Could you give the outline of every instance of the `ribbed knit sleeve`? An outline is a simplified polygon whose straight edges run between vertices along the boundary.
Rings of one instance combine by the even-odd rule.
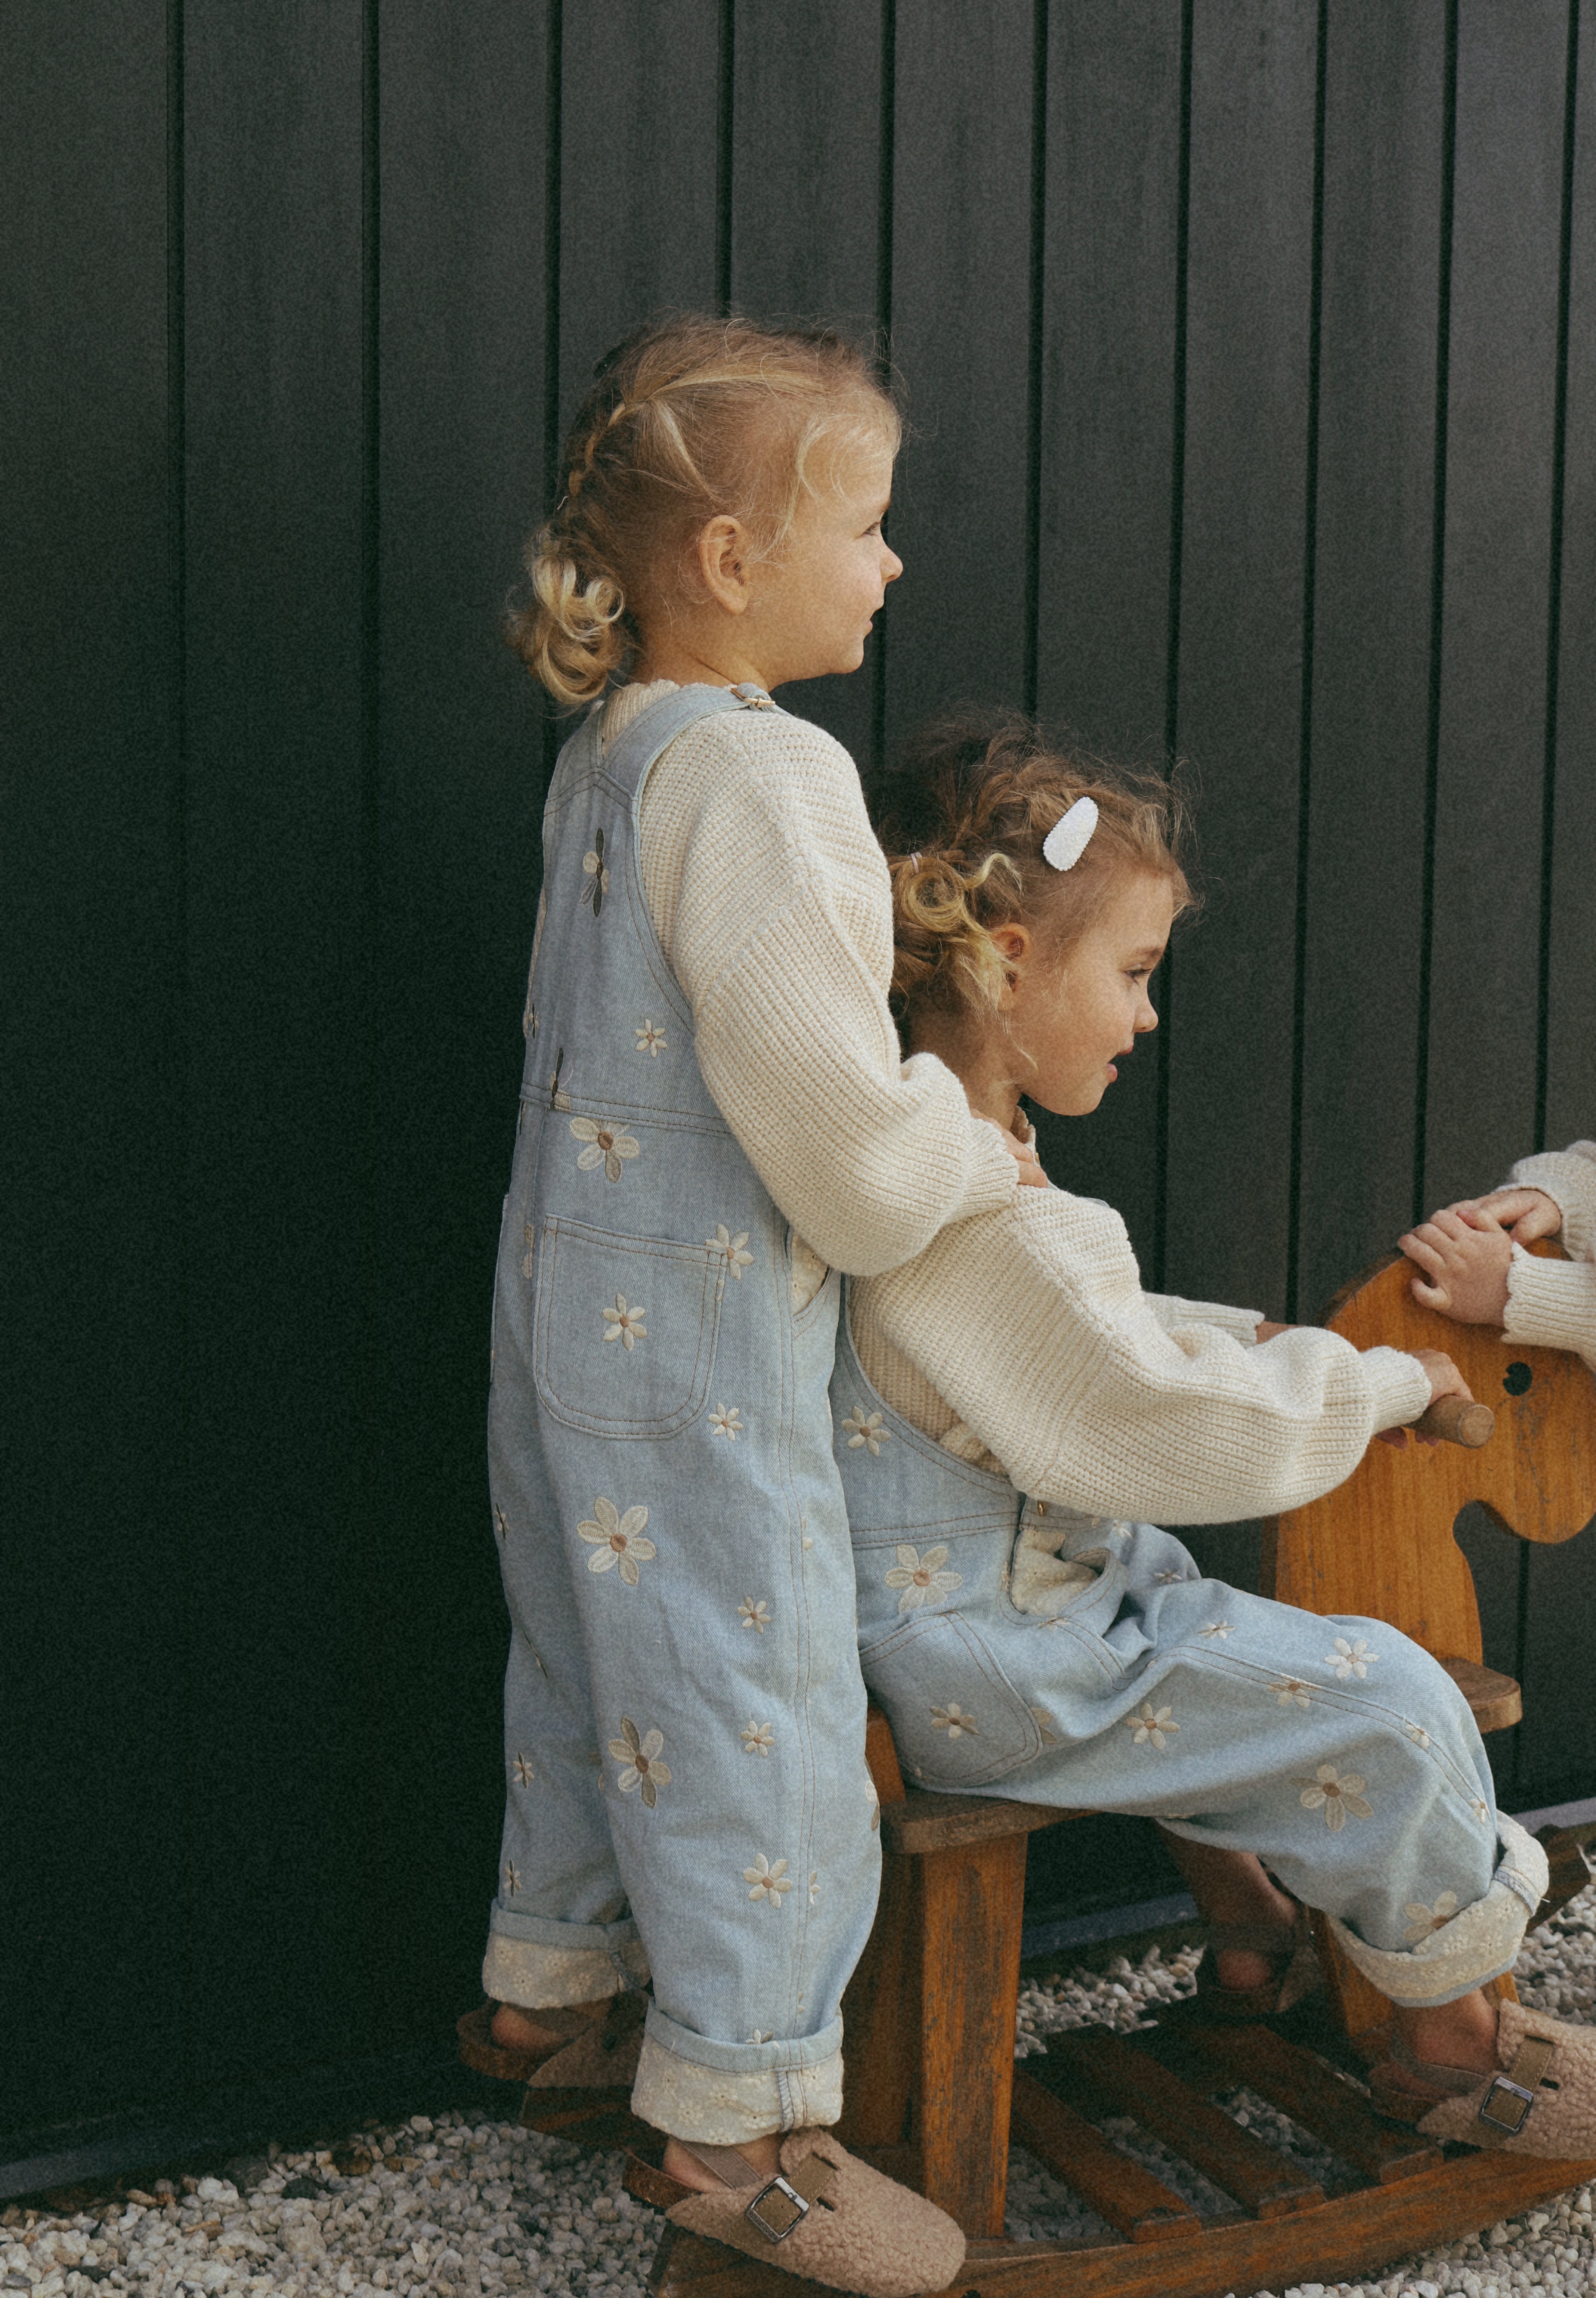
[[[1558,1203],[1562,1214],[1562,1243],[1572,1258],[1567,1261],[1548,1260],[1513,1247],[1504,1329],[1509,1340],[1575,1351],[1596,1372],[1596,1143],[1580,1140],[1565,1152],[1543,1153],[1521,1160],[1512,1169],[1510,1179],[1514,1185],[1542,1190]]]
[[[914,1263],[853,1287],[854,1332],[865,1370],[897,1352],[1025,1492],[1103,1515],[1177,1524],[1219,1522],[1286,1510],[1332,1489],[1352,1472],[1376,1432],[1415,1419],[1430,1399],[1429,1381],[1416,1359],[1385,1348],[1360,1352],[1331,1332],[1303,1327],[1254,1347],[1201,1319],[1166,1326],[1145,1294],[1122,1221],[1109,1207],[1061,1192],[1021,1191],[1010,1206],[943,1231]]]
[[[889,879],[848,753],[819,728],[776,711],[716,713],[682,733],[656,764],[643,794],[640,859],[646,892],[666,955],[693,1012],[698,1059],[710,1093],[776,1204],[823,1260],[851,1273],[886,1269],[918,1253],[944,1224],[1007,1203],[1017,1194],[1017,1170],[994,1128],[972,1118],[959,1079],[930,1054],[904,1062],[887,999],[892,959]],[[632,715],[658,688],[617,697]]]

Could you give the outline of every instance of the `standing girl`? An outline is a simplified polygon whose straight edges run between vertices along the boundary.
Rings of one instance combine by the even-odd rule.
[[[1370,2079],[1382,2104],[1437,2135],[1562,2158],[1587,2154],[1596,2129],[1596,2032],[1489,2001],[1481,1987],[1509,1968],[1547,1882],[1545,1853],[1494,1805],[1490,1769],[1466,1701],[1437,1661],[1379,1621],[1314,1616],[1205,1579],[1183,1546],[1139,1516],[1212,1523],[1291,1509],[1343,1480],[1374,1434],[1414,1419],[1435,1394],[1467,1392],[1446,1356],[1355,1349],[1328,1331],[1262,1327],[1255,1313],[1145,1295],[1119,1216],[1063,1191],[1027,1198],[939,1235],[912,1265],[854,1284],[832,1391],[856,1553],[863,1668],[911,1774],[930,1786],[1148,1815],[1162,1822],[1211,1928],[1220,1984],[1206,1990],[1217,2015],[1252,2016],[1283,2007],[1304,1980],[1302,1904],[1326,1911],[1350,1957],[1394,2004],[1393,2056]],[[1186,893],[1162,790],[1080,766],[1012,720],[929,739],[885,835],[894,863],[899,1001],[910,1048],[935,1052],[963,1079],[975,1110],[1028,1134],[1020,1095],[1064,1115],[1095,1109],[1136,1037],[1156,1025],[1146,987]]]
[[[612,1999],[653,1978],[633,2095],[637,2113],[666,2133],[682,2222],[831,2283],[883,2296],[946,2286],[963,2241],[944,2213],[848,2156],[825,2130],[841,2107],[840,1997],[872,1922],[880,1866],[854,1623],[853,1562],[828,1409],[841,1270],[881,1270],[915,1255],[943,1225],[1006,1203],[1035,1159],[971,1111],[957,1079],[933,1055],[903,1062],[889,1010],[891,887],[848,754],[770,700],[783,682],[854,669],[897,561],[882,535],[899,419],[864,359],[833,335],[690,318],[645,328],[608,360],[569,438],[560,506],[532,546],[533,606],[514,623],[515,643],[558,701],[594,704],[561,754],[544,814],[542,898],[525,1011],[526,1064],[497,1269],[490,1426],[491,1504],[513,1629],[506,1691],[507,1818],[484,1975],[494,2008],[484,2063],[562,2084],[614,2078],[625,2047]]]

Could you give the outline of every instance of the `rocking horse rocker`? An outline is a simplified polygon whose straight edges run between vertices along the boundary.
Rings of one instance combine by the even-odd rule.
[[[1596,2173],[1596,2159],[1554,2161],[1514,2151],[1551,2053],[1525,2045],[1476,2110],[1449,2100],[1417,2129],[1382,2115],[1356,2079],[1390,2057],[1390,2005],[1354,1964],[1325,1918],[1313,1919],[1325,1991],[1287,2023],[1205,2023],[1181,2013],[1133,2039],[1100,2027],[1060,2035],[1017,2068],[1013,2059],[1026,1836],[1079,1814],[1044,1806],[906,1788],[886,1717],[872,1711],[866,1753],[881,1798],[885,1866],[877,1922],[844,2005],[848,2081],[838,2137],[856,2153],[938,2202],[964,2228],[970,2246],[955,2290],[991,2298],[1209,2298],[1263,2285],[1364,2274],[1408,2253],[1461,2236]],[[1390,1623],[1435,1655],[1468,1699],[1482,1732],[1509,1726],[1523,1712],[1517,1683],[1484,1667],[1473,1578],[1451,1530],[1460,1509],[1476,1500],[1518,1538],[1560,1542],[1596,1515],[1596,1385],[1578,1359],[1447,1324],[1443,1343],[1492,1414],[1450,1401],[1451,1441],[1435,1449],[1373,1447],[1347,1484],[1268,1527],[1264,1592],[1307,1610],[1368,1615]],[[796,2298],[805,2285],[780,2269],[667,2224],[652,2275],[657,2298]],[[1002,2238],[1009,2142],[1022,2144],[1106,2220],[1113,2237],[1058,2243]],[[671,2200],[623,2094],[529,2089],[522,2121],[586,2143],[629,2145],[628,2186],[645,2201]],[[1409,1298],[1407,1263],[1393,1261],[1339,1295],[1324,1320],[1358,1346],[1434,1347],[1442,1321]],[[1244,2083],[1307,2129],[1345,2167],[1323,2184],[1213,2104],[1213,2094]],[[1231,2198],[1234,2208],[1202,2215],[1098,2129],[1111,2114],[1128,2114]],[[1580,1888],[1589,1872],[1572,1830],[1547,1840],[1553,1881],[1535,1919],[1542,1922]],[[1510,1978],[1493,1991],[1515,2004]]]

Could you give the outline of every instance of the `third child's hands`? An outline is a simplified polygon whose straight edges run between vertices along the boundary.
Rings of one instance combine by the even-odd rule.
[[[1413,1279],[1410,1287],[1414,1299],[1458,1322],[1501,1327],[1506,1316],[1513,1239],[1482,1207],[1469,1204],[1441,1211],[1398,1241],[1401,1249],[1423,1273]]]
[[[1475,1210],[1490,1217],[1522,1244],[1557,1234],[1562,1226],[1561,1210],[1553,1197],[1537,1188],[1507,1186],[1450,1209],[1463,1214]]]

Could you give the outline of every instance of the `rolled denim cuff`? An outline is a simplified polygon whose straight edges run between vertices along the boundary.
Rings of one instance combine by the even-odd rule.
[[[633,2095],[633,2111],[641,2120],[672,2136],[707,2145],[740,2145],[773,2133],[837,2121],[842,2101],[841,2021],[839,2018],[815,2036],[738,2045],[715,2043],[678,2026],[651,2005]]]
[[[609,1924],[566,1923],[509,1913],[494,1903],[490,1914],[490,1934],[483,1967],[483,1987],[490,1999],[529,2009],[561,2007],[596,2000],[647,1983],[649,1963],[634,1922],[629,1918]]]
[[[1497,1815],[1501,1857],[1486,1896],[1443,1921],[1405,1950],[1384,1950],[1370,1947],[1334,1915],[1327,1918],[1336,1938],[1353,1964],[1389,1999],[1402,2005],[1437,2007],[1456,1999],[1512,1969],[1529,1922],[1545,1892],[1549,1868],[1544,1848],[1509,1816]],[[1415,1907],[1416,1921],[1433,1915],[1433,1910]]]

